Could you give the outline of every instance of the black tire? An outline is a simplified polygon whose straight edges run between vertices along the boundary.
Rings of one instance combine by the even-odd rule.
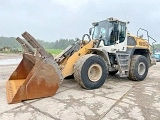
[[[115,71],[109,71],[109,75],[114,75],[119,71],[117,70]]]
[[[85,55],[80,58],[76,63],[74,67],[74,77],[77,82],[84,88],[89,89],[95,89],[101,87],[104,83],[108,75],[107,71],[108,71],[107,67],[105,63],[105,62],[101,56],[96,55],[92,54],[87,54],[89,55]],[[96,81],[94,81],[94,78],[96,78]],[[91,72],[92,70],[93,72],[93,73]]]
[[[129,74],[129,79],[136,81],[141,81],[145,79],[148,73],[148,66],[149,68],[148,62],[146,57],[141,55],[133,55],[132,60],[131,58],[131,62]]]

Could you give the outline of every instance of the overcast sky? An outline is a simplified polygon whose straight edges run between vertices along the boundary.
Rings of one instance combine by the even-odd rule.
[[[20,36],[24,31],[28,31],[30,33],[36,38],[47,41],[54,41],[61,38],[69,38],[73,39],[77,37],[81,38],[84,33],[88,33],[88,29],[92,26],[91,22],[100,21],[106,19],[109,17],[115,17],[123,20],[130,21],[128,28],[131,33],[136,35],[136,31],[141,27],[147,29],[152,37],[155,38],[160,44],[160,28],[159,30],[160,24],[160,0],[102,0],[0,0],[0,36],[4,36],[9,37],[13,36],[14,37]]]

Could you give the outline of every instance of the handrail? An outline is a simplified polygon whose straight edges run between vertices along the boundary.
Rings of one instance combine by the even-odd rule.
[[[153,38],[150,36],[148,37],[150,38],[154,41],[152,43],[153,55],[155,52],[154,43],[158,42]]]
[[[146,31],[148,39],[148,43],[149,41],[149,35],[147,30],[142,28],[139,28],[137,32],[137,38],[138,36],[138,32],[141,30]]]
[[[152,44],[158,41],[155,40],[155,39],[150,36],[148,37],[151,38],[154,42]]]
[[[148,30],[141,28],[139,28],[137,32],[137,37],[139,37],[138,33],[139,33],[140,30],[142,30],[146,32],[147,34],[148,42],[151,47],[152,47],[153,51],[154,54],[154,43],[158,42],[157,41],[149,35],[149,34]],[[149,42],[150,40],[148,39],[152,39],[153,41],[151,46]]]

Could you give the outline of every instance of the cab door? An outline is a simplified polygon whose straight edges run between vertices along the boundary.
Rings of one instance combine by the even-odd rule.
[[[127,45],[127,32],[126,23],[120,22],[116,23],[114,23],[113,27],[109,28],[108,36],[109,40],[108,40],[106,45],[104,41],[103,43],[101,41],[101,45],[103,44],[103,49],[108,52],[112,53],[116,53],[116,51],[126,51]]]
[[[119,22],[118,32],[118,36],[115,47],[116,47],[116,51],[126,51],[127,47],[127,30],[126,23],[123,22]]]

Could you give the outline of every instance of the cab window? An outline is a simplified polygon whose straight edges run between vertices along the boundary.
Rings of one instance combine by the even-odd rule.
[[[120,23],[119,34],[119,43],[123,42],[125,40],[126,34],[126,23]]]

